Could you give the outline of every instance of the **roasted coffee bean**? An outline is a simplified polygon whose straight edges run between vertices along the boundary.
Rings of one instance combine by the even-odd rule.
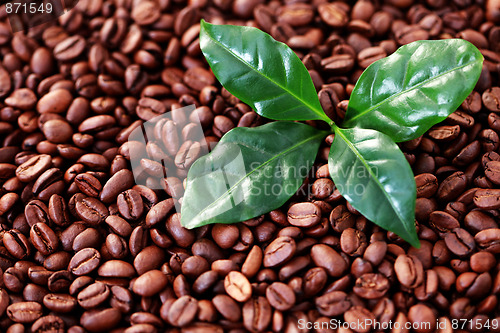
[[[10,255],[18,259],[23,259],[29,256],[31,252],[30,244],[27,238],[22,233],[15,229],[11,229],[3,234],[3,244]]]
[[[456,218],[449,214],[445,212],[441,211],[433,211],[429,216],[429,224],[440,232],[448,232],[455,228],[459,228],[460,226],[459,222]]]
[[[458,171],[449,176],[444,180],[443,180],[439,186],[437,194],[438,198],[443,201],[451,201],[458,197],[465,189],[467,185],[467,180],[466,175],[462,172]]]
[[[99,252],[95,249],[91,248],[86,248],[77,252],[71,259],[69,263],[68,268],[73,274],[79,276],[88,274],[97,268],[100,262],[101,257]]]
[[[487,109],[491,111],[498,112],[500,111],[500,87],[491,87],[493,88],[487,90],[482,94],[482,98],[483,104]]]
[[[344,319],[347,324],[348,322],[350,326],[356,323],[361,322],[368,323],[357,329],[357,332],[364,333],[371,331],[372,322],[376,319],[372,312],[365,308],[361,306],[354,306],[348,310],[344,314]]]
[[[65,325],[64,321],[60,317],[53,315],[46,315],[48,316],[41,317],[35,321],[31,327],[32,332],[40,332],[47,331],[57,333],[63,333],[65,330]]]
[[[138,192],[134,190],[130,189],[125,191],[118,195],[117,200],[118,209],[120,213],[125,219],[130,220],[136,220],[142,215],[144,207],[143,203],[142,198]]]
[[[292,289],[287,285],[283,283],[279,282],[273,282],[266,290],[266,297],[272,307],[280,311],[285,311],[291,308],[295,304],[296,298],[294,293]]]
[[[86,43],[84,38],[78,35],[76,35],[67,38],[56,45],[54,49],[54,55],[57,60],[64,61],[70,60],[75,58],[79,56],[83,51],[85,49]]]
[[[329,246],[325,244],[315,244],[311,249],[311,258],[316,265],[325,269],[330,276],[334,277],[338,277],[342,275],[347,268],[347,263],[341,255],[337,253],[334,249]]]
[[[16,170],[16,175],[21,181],[25,182],[29,182],[36,179],[40,175],[49,168],[52,163],[51,155],[38,155],[31,158],[19,166]]]
[[[427,173],[426,173],[415,176],[415,180],[417,187],[417,197],[421,197],[428,198],[432,197],[436,192],[438,188],[438,183],[437,179],[434,175]]]
[[[48,294],[43,297],[43,304],[50,310],[59,313],[68,313],[72,311],[76,308],[77,304],[76,299],[69,295],[61,294]]]
[[[266,298],[262,296],[258,296],[247,301],[243,306],[242,312],[243,320],[243,324],[246,329],[250,331],[263,331],[268,327],[271,322],[271,316],[272,310],[270,305]]]
[[[490,269],[494,267],[495,263],[495,258],[493,254],[489,252],[485,251],[480,251],[478,252],[473,254],[470,258],[470,266],[472,270],[478,273],[481,273],[489,271]]]
[[[96,178],[90,174],[84,173],[76,176],[74,181],[80,190],[86,195],[92,197],[97,197],[101,191],[102,190],[102,186],[97,178]]]
[[[156,294],[163,290],[167,284],[168,281],[166,276],[162,272],[158,270],[151,270],[138,277],[135,281],[133,285],[133,291],[137,294],[143,296],[151,296]]]
[[[480,189],[475,192],[473,199],[475,205],[480,208],[487,209],[496,209],[500,208],[500,190],[494,189]]]
[[[183,327],[188,325],[194,320],[198,310],[197,300],[190,296],[186,295],[181,297],[173,302],[168,311],[167,319],[170,324],[177,327]]]
[[[444,239],[447,246],[449,250],[458,256],[462,257],[467,256],[475,249],[475,243],[474,238],[465,230],[460,228],[456,228],[447,233]]]
[[[318,310],[322,315],[329,316],[337,316],[343,313],[349,309],[352,305],[350,300],[347,294],[341,291],[333,291],[316,298],[315,303]]]
[[[318,206],[313,203],[297,203],[299,204],[292,205],[288,211],[287,215],[288,219],[288,222],[292,225],[300,227],[310,227],[315,225],[320,222],[321,218],[321,211]]]
[[[340,240],[340,244],[343,252],[351,256],[358,256],[362,255],[367,246],[366,237],[364,233],[358,230],[352,228],[348,228],[342,232]]]
[[[424,280],[420,286],[415,289],[415,295],[418,300],[423,301],[427,300],[434,296],[437,293],[439,280],[437,273],[433,269],[425,271]]]
[[[366,299],[376,299],[384,296],[387,292],[390,286],[389,281],[386,277],[381,274],[371,273],[367,273],[360,276],[356,281],[353,291],[359,296]]]
[[[212,301],[214,306],[219,313],[221,313],[224,318],[230,321],[235,322],[239,321],[241,318],[241,310],[239,306],[233,299],[226,295],[216,295]],[[202,303],[199,302],[198,304],[199,308]],[[200,308],[201,312],[202,308]]]
[[[13,321],[19,323],[25,324],[33,322],[42,316],[42,307],[39,303],[33,302],[18,302],[8,306],[6,311],[9,318]]]
[[[37,223],[31,227],[30,236],[30,240],[33,245],[40,253],[44,255],[48,255],[54,253],[57,249],[59,242],[59,240],[54,232],[47,224],[43,223]]]
[[[284,263],[290,259],[295,254],[296,248],[296,243],[292,238],[287,236],[277,238],[266,247],[264,251],[263,263],[264,267],[274,267]]]
[[[336,4],[335,2],[331,4],[321,4],[318,8],[318,12],[322,20],[331,27],[338,28],[345,26],[347,23],[349,18],[347,13],[342,6]]]
[[[418,258],[402,254],[397,256],[397,258],[394,264],[394,269],[397,277],[400,283],[404,286],[410,288],[414,288],[419,286],[422,282],[424,273],[422,264]]]
[[[120,260],[109,260],[102,264],[98,269],[98,275],[102,277],[125,278],[129,278],[135,276],[135,271],[132,265],[127,262]]]
[[[225,277],[224,282],[224,287],[227,294],[237,301],[241,302],[245,302],[251,297],[252,293],[252,289],[250,284],[247,278],[241,273],[236,271],[232,271]]]
[[[97,225],[103,222],[109,214],[107,207],[97,199],[90,197],[84,197],[76,201],[75,210],[79,217],[85,222],[91,225]]]
[[[83,313],[80,319],[80,324],[87,330],[93,332],[108,331],[115,327],[119,323],[121,319],[121,314],[119,310],[112,308],[106,308],[104,309],[94,309],[86,311]]]
[[[99,306],[109,298],[110,292],[109,288],[107,285],[100,282],[96,282],[88,286],[78,293],[77,299],[78,303],[82,308],[86,309],[90,309],[95,308]]]
[[[478,247],[494,254],[500,253],[500,229],[496,228],[486,229],[479,232],[474,236],[474,239],[478,246]]]

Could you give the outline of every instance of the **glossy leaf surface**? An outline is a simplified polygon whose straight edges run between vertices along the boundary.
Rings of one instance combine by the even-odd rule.
[[[224,87],[235,96],[252,107],[259,114],[270,119],[281,120],[321,120],[330,121],[321,108],[312,80],[306,68],[294,52],[286,45],[273,39],[270,35],[256,28],[227,25],[213,25],[201,20],[200,47],[214,74]]]
[[[382,132],[388,135],[397,142],[410,140],[420,136],[435,124],[443,120],[456,109],[472,91],[481,73],[483,57],[477,48],[469,42],[459,39],[451,39],[435,41],[417,41],[401,47],[394,53],[388,57],[377,61],[368,67],[360,77],[351,95],[344,122],[345,127],[371,128]]]
[[[283,205],[297,190],[303,182],[314,162],[320,143],[327,133],[301,123],[283,122],[274,122],[255,128],[235,128],[226,134],[211,153],[197,160],[189,170],[186,191],[182,202],[181,223],[185,228],[192,228],[211,223],[231,223],[243,221],[266,213]]]
[[[394,232],[414,246],[418,246],[419,243],[414,224],[415,216],[416,186],[411,168],[403,154],[395,143],[385,134],[369,129],[344,129],[336,128],[335,137],[331,148],[328,162],[330,174],[337,188],[347,201],[364,216],[383,228]]]

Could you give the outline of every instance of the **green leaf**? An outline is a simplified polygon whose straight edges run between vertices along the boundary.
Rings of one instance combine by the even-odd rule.
[[[344,121],[344,126],[349,127],[371,128],[382,132],[388,135],[397,142],[410,140],[418,137],[435,124],[443,120],[450,114],[455,111],[458,107],[472,91],[480,75],[482,68],[483,57],[477,48],[469,42],[459,39],[450,39],[435,41],[417,41],[403,46],[390,56],[375,62],[366,69],[357,82],[351,95]]]
[[[243,221],[263,214],[280,207],[297,191],[313,164],[321,141],[328,133],[301,123],[285,122],[275,122],[254,128],[235,128],[226,134],[211,153],[197,160],[189,170],[186,191],[182,200],[181,221],[183,226],[190,229],[212,223],[231,223]]]
[[[330,174],[338,190],[351,205],[367,218],[383,228],[394,232],[417,248],[419,243],[415,228],[415,216],[416,186],[411,168],[403,154],[395,143],[386,135],[375,130],[354,128],[350,129],[344,129],[336,128],[334,141],[331,147],[329,158],[329,168]]]
[[[311,78],[306,68],[294,52],[286,45],[273,39],[271,36],[256,28],[227,25],[213,25],[201,20],[200,47],[214,74],[224,87],[235,96],[250,106],[259,114],[270,119],[281,120],[320,120],[331,121],[324,113],[320,104]]]

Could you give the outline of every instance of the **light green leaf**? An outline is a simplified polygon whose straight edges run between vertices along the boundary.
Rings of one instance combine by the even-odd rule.
[[[383,228],[394,232],[417,248],[419,243],[415,228],[415,216],[416,186],[411,168],[403,154],[395,143],[385,134],[369,129],[344,129],[336,128],[334,141],[331,147],[328,164],[331,177],[339,191],[351,205],[367,218]]]
[[[252,107],[259,114],[270,119],[281,120],[330,120],[324,113],[319,102],[312,80],[306,68],[294,52],[286,45],[273,39],[270,35],[256,28],[227,25],[213,25],[202,20],[200,34],[200,47],[214,74],[224,87],[235,96]]]
[[[483,57],[477,48],[469,42],[459,39],[449,39],[436,41],[418,41],[402,46],[393,54],[370,65],[363,73],[359,79],[351,95],[344,121],[344,126],[375,129],[388,135],[396,142],[411,140],[421,135],[435,124],[443,120],[450,114],[455,111],[458,107],[472,91],[479,78],[482,68]]]
[[[283,205],[297,190],[303,182],[314,162],[320,143],[327,133],[301,123],[285,122],[275,122],[254,128],[235,128],[226,134],[211,153],[197,160],[189,170],[186,191],[182,201],[181,222],[183,226],[190,229],[212,223],[235,223],[259,216]]]

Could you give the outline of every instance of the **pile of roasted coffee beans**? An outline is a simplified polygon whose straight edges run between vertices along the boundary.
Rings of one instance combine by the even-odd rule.
[[[80,0],[75,9],[54,21],[12,35],[5,6],[0,6],[0,329],[4,332],[283,332],[500,332],[500,260],[500,152],[500,0],[424,0],[347,1],[181,0]],[[326,159],[332,137],[325,139],[315,166],[299,192],[282,208],[253,220],[231,225],[211,225],[192,230],[183,229],[173,204],[182,199],[186,169],[157,180],[164,171],[157,161],[162,157],[183,164],[186,148],[178,145],[189,137],[193,119],[199,119],[210,144],[236,126],[255,126],[266,122],[219,85],[200,52],[198,35],[200,18],[214,23],[256,26],[293,48],[308,68],[325,112],[340,122],[357,78],[370,63],[394,52],[401,45],[420,39],[463,38],[475,44],[485,57],[484,68],[475,90],[454,114],[419,138],[401,145],[415,173],[418,190],[416,217],[421,249],[412,248],[394,234],[381,229],[365,219],[340,196],[328,174]],[[164,149],[150,142],[144,147],[151,158],[140,160],[144,178],[138,186],[130,167],[130,149],[139,142],[127,142],[129,134],[141,124],[172,109],[172,120],[158,125],[157,138],[165,143]],[[193,103],[197,107],[190,118],[174,111]],[[347,323],[352,328],[327,326],[337,320]],[[370,319],[383,326],[355,324]],[[393,329],[380,329],[391,322]]]

